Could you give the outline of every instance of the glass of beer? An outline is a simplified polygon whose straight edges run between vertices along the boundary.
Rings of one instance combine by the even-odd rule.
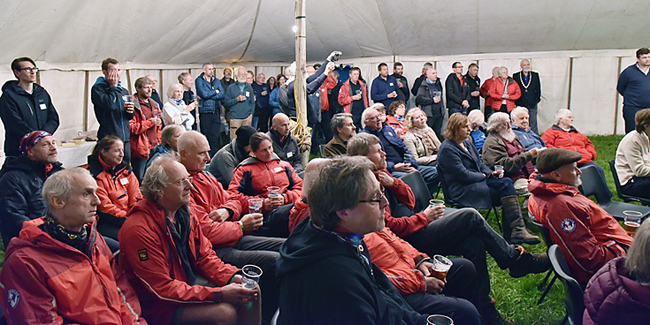
[[[642,213],[637,211],[631,210],[625,210],[624,212],[623,210],[624,218],[624,227],[629,236],[633,236],[638,228],[639,228],[641,223]]]
[[[427,319],[427,324],[430,325],[452,325],[454,324],[453,320],[449,317],[444,315],[440,315],[436,314],[437,315],[430,315]]]
[[[434,255],[431,261],[433,265],[432,266],[430,271],[433,276],[441,280],[445,279],[449,270],[453,264],[453,262],[447,258],[441,255]]]

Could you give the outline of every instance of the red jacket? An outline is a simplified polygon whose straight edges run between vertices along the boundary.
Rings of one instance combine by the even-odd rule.
[[[582,154],[582,159],[578,161],[578,164],[584,164],[593,161],[597,156],[595,147],[588,137],[584,135],[572,127],[568,132],[556,125],[553,125],[543,133],[542,137],[548,148],[561,148],[577,152]]]
[[[386,275],[390,281],[400,293],[404,296],[416,293],[422,293],[426,291],[426,286],[424,276],[417,268],[418,263],[429,257],[425,254],[420,252],[416,249],[393,233],[388,227],[386,227],[379,231],[367,234],[364,237],[371,259]]]
[[[490,96],[493,100],[491,106],[493,110],[499,110],[501,106],[503,101],[502,96],[504,92],[504,84],[501,78],[493,79],[490,89]],[[510,98],[506,100],[507,108],[508,112],[512,111],[516,106],[515,101],[521,97],[521,91],[519,85],[512,78],[508,77],[507,83],[507,90]]]
[[[330,75],[329,74],[321,86],[319,90],[320,92],[321,112],[324,111],[328,111],[329,109],[329,99],[328,92],[332,89],[336,87],[337,83],[337,81]]]
[[[221,261],[212,249],[212,245],[199,228],[196,216],[190,214],[189,250],[197,272],[218,287],[191,286],[187,282],[174,241],[168,229],[163,209],[154,202],[145,199],[137,202],[131,210],[119,233],[120,250],[120,264],[124,269],[140,299],[145,317],[154,324],[169,324],[177,308],[185,306],[196,306],[200,304],[212,304],[220,301],[219,295],[221,290],[239,270],[235,267]]]
[[[217,179],[208,172],[203,171],[201,172],[189,172],[193,178],[192,182],[190,207],[192,212],[199,221],[199,225],[205,237],[209,239],[215,249],[225,247],[229,247],[233,245],[244,235],[240,225],[237,221],[240,216],[241,206],[239,201],[235,200],[231,200],[230,194],[224,190],[222,186]],[[233,212],[232,219],[236,221],[216,222],[209,218],[209,213],[220,208],[225,208],[229,209]]]
[[[229,193],[240,201],[242,208],[242,213],[248,213],[248,199],[255,197],[268,197],[268,192],[267,188],[270,186],[278,186],[285,200],[285,204],[293,203],[302,197],[302,180],[296,173],[292,166],[288,162],[281,160],[275,153],[271,161],[265,163],[255,158],[251,157],[246,159],[235,168],[233,178],[228,188]]]
[[[151,118],[154,116],[161,116],[160,106],[150,98],[148,99],[149,107],[142,108],[137,96],[134,95],[135,112],[133,117],[130,121],[130,137],[131,157],[148,159],[150,151],[161,142],[161,125],[156,126]]]
[[[405,135],[408,130],[404,125],[404,119],[402,122],[398,121],[396,117],[392,115],[386,115],[386,123],[394,129],[401,139],[403,139]]]
[[[534,215],[536,220],[544,225],[550,232],[553,243],[558,244],[562,250],[573,275],[580,283],[585,284],[593,274],[608,261],[616,257],[625,255],[625,251],[619,244],[630,246],[632,242],[632,238],[621,227],[615,219],[590,199],[581,194],[575,187],[557,183],[546,183],[533,176],[528,188],[532,195],[529,200],[528,206],[530,213]]]
[[[343,83],[340,89],[338,97],[339,104],[343,106],[343,111],[346,113],[351,113],[351,104],[353,101],[352,97],[349,93],[350,86],[349,85],[350,81],[349,79]],[[366,108],[369,107],[368,96],[366,85],[363,81],[359,80],[360,85],[363,90],[363,96],[364,103]]]
[[[487,108],[492,106],[493,99],[491,97],[488,93],[489,92],[491,87],[494,80],[493,78],[488,78],[488,79],[484,81],[483,85],[482,85],[479,90],[481,98],[482,96],[485,100],[485,107]]]
[[[134,174],[125,163],[120,164],[114,169],[104,163],[100,155],[97,159],[90,157],[88,166],[91,173],[95,179],[99,188],[97,194],[100,199],[100,205],[97,207],[99,212],[122,218],[126,218],[127,212],[130,207],[134,205],[136,201],[142,198],[138,181]]]
[[[290,232],[294,231],[293,230],[302,220],[310,215],[309,205],[303,202],[302,198],[295,202],[295,204],[290,211],[288,227],[289,231]]]
[[[25,222],[19,238],[14,238],[8,246],[2,271],[0,275],[0,300],[9,324],[148,324],[141,316],[140,302],[124,275],[118,268],[113,255],[101,236],[96,231],[93,225],[88,242],[92,259],[80,251],[54,238],[39,228],[45,218],[39,218]]]

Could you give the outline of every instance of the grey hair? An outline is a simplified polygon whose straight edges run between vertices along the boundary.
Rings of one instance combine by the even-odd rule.
[[[372,134],[366,133],[359,133],[354,136],[348,141],[347,150],[347,154],[350,156],[367,156],[371,147],[369,146],[380,143],[380,139],[376,136]]]
[[[65,169],[58,172],[47,178],[43,185],[41,192],[41,194],[48,210],[52,210],[51,202],[51,198],[56,196],[62,199],[67,200],[71,195],[76,176],[88,176],[92,178],[92,176],[88,170],[80,167],[76,167],[69,169]]]
[[[163,189],[167,184],[169,178],[165,169],[164,166],[172,162],[178,162],[178,156],[174,153],[164,153],[155,158],[149,167],[145,172],[145,174],[141,183],[141,191],[143,196],[151,201],[156,202],[162,195]]]
[[[483,113],[480,110],[476,109],[469,112],[468,117],[470,124],[474,124],[479,125],[479,126],[485,122],[485,118]]]
[[[365,128],[365,121],[369,112],[374,111],[375,111],[379,112],[379,108],[383,108],[385,111],[385,107],[384,105],[380,103],[377,103],[367,108],[362,112],[361,119],[361,128]]]
[[[170,141],[173,135],[180,130],[185,131],[185,129],[182,125],[176,124],[172,124],[164,127],[161,133],[161,143],[166,144]]]
[[[647,218],[637,230],[634,236],[634,240],[627,253],[625,260],[625,267],[631,275],[633,275],[639,283],[646,284],[650,284],[650,222]]]
[[[338,128],[342,128],[344,125],[346,117],[347,118],[352,118],[352,114],[348,113],[337,113],[332,117],[331,122],[331,127],[334,134],[338,134]]]
[[[179,83],[175,83],[171,85],[170,85],[169,89],[168,87],[167,96],[168,98],[172,98],[174,92],[177,88],[181,90],[183,90],[183,85]]]
[[[202,65],[202,69],[205,70],[206,67],[210,65],[214,66],[213,67],[215,66],[211,63],[205,63]]]
[[[182,73],[178,75],[178,82],[182,84],[188,76],[190,76],[192,75],[188,72],[182,72]]]
[[[505,121],[509,122],[510,120],[508,114],[503,112],[496,112],[491,115],[488,120],[487,129],[489,131],[494,131],[496,132],[499,125]]]
[[[512,121],[514,122],[516,118],[517,114],[521,113],[519,112],[524,112],[527,114],[529,114],[529,112],[527,108],[526,107],[518,106],[517,106],[510,112],[511,120]]]
[[[569,113],[570,113],[570,110],[566,109],[559,109],[556,113],[554,119],[554,123],[558,125],[559,125],[559,120],[564,117]]]
[[[500,66],[498,71],[499,73],[504,70],[507,71],[508,71],[508,68],[504,66]]]
[[[340,219],[335,212],[355,207],[358,204],[360,199],[370,191],[373,177],[371,173],[374,165],[370,160],[365,157],[352,157],[340,155],[335,157],[324,164],[311,182],[307,197],[310,198],[318,198],[308,202],[310,209],[310,219],[314,224],[327,230],[332,230],[339,224]]]

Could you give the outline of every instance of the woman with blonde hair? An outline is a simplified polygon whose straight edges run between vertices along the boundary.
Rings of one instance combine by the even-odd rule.
[[[164,105],[162,117],[165,124],[166,125],[178,124],[183,126],[187,130],[191,130],[195,120],[190,112],[195,108],[197,102],[193,102],[188,105],[187,106],[183,100],[183,85],[176,83],[170,86],[167,92],[168,100]]]
[[[427,125],[427,115],[419,108],[413,108],[406,114],[405,121],[405,128],[408,130],[405,135],[403,141],[409,151],[420,165],[437,165],[437,153],[440,147],[441,143],[433,129]]]

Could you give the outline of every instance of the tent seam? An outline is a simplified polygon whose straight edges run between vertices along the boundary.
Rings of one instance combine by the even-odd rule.
[[[238,62],[243,59],[251,43],[255,30],[257,21],[259,16],[261,5],[262,0],[258,0],[258,4],[257,6],[255,18],[253,24],[250,35],[245,48],[243,52],[239,58],[232,63],[234,63]]]

